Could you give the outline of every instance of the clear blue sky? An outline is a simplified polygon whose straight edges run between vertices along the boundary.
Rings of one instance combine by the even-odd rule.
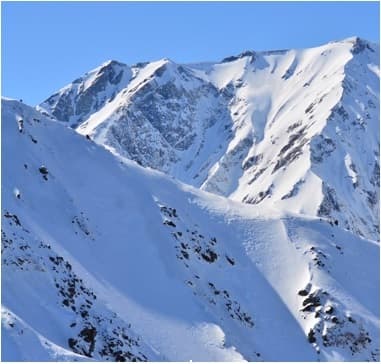
[[[128,64],[166,57],[178,62],[186,62],[208,60],[219,60],[247,49],[262,50],[309,47],[357,35],[369,40],[379,42],[379,2],[360,2],[277,2],[183,3],[72,2],[2,2],[2,96],[21,98],[27,103],[33,105],[42,101],[64,85],[108,59],[115,59]]]

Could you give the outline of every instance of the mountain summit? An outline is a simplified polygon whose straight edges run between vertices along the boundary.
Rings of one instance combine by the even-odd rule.
[[[69,125],[118,155],[133,159],[141,165],[162,171],[188,184],[239,201],[260,206],[268,205],[284,211],[328,218],[358,235],[378,240],[379,161],[379,47],[357,37],[353,37],[311,49],[261,52],[247,51],[237,56],[227,57],[219,63],[205,63],[180,65],[166,59],[129,67],[115,61],[108,62],[63,88],[40,105],[40,110]]]

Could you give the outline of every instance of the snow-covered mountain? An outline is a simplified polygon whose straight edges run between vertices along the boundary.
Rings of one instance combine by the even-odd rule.
[[[3,99],[2,108],[2,361],[84,360],[259,361],[379,360],[379,244],[355,235],[327,219],[285,212],[268,205],[258,207],[206,192],[179,182],[163,174],[113,154],[69,128],[44,116],[34,109],[16,101]],[[221,100],[216,93],[216,104]]]
[[[379,46],[358,38],[350,38],[311,49],[258,52],[248,51],[215,63],[177,64],[167,59],[129,66],[113,61],[108,62],[63,88],[40,105],[39,110],[70,125],[83,135],[88,135],[95,141],[118,155],[132,159],[141,164],[164,172],[183,182],[213,193],[263,208],[267,206],[282,211],[325,217],[360,236],[378,241],[379,230]]]
[[[243,361],[379,361],[380,284],[379,279],[379,46],[355,37],[310,49],[261,52],[247,51],[215,63],[179,64],[167,59],[130,66],[111,60],[72,82],[35,108],[8,98],[2,101],[2,361]]]

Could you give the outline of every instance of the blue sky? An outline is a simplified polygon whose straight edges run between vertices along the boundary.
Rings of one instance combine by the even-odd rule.
[[[108,59],[115,59],[128,64],[166,57],[178,62],[189,62],[207,60],[219,60],[247,49],[262,50],[310,47],[356,35],[379,43],[379,2],[224,2],[178,3],[76,2],[2,2],[2,96],[20,98],[32,106],[42,101],[64,85]]]

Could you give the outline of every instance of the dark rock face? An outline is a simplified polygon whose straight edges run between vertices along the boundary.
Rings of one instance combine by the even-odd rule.
[[[80,93],[78,98],[75,100],[76,106],[75,115],[86,115],[92,110],[92,106],[95,110],[99,109],[99,104],[97,98],[97,96],[100,92],[105,91],[108,84],[113,85],[117,85],[121,81],[124,71],[123,69],[117,71],[114,66],[118,65],[123,66],[115,61],[113,61],[107,65],[101,68],[98,73],[95,81],[90,88],[88,88]],[[101,104],[106,100],[100,100]]]
[[[244,57],[251,57],[251,61],[252,63],[255,59],[256,53],[253,51],[248,50],[246,51],[245,51],[236,56],[231,56],[224,58],[221,62],[221,63],[225,63],[232,62],[236,60],[240,59]]]
[[[120,117],[115,125],[111,126],[107,133],[108,139],[108,144],[120,151],[120,154],[132,159],[139,163],[140,165],[154,168],[165,171],[168,169],[168,164],[177,162],[178,158],[175,152],[161,134],[149,123],[147,123],[144,117],[140,117],[126,109]]]
[[[190,92],[184,89],[178,89],[174,84],[170,82],[155,88],[147,94],[137,95],[133,100],[136,108],[141,116],[145,118],[162,136],[169,145],[178,150],[185,150],[192,144],[196,136],[194,132],[194,125],[192,116],[195,112],[195,108],[199,95],[202,90],[197,90]]]
[[[339,212],[340,211],[340,207],[336,193],[334,189],[324,184],[323,187],[323,193],[324,197],[319,209],[318,214],[318,216],[323,216],[327,217],[331,216],[332,212],[335,211]]]
[[[336,148],[336,146],[333,140],[328,137],[326,137],[322,135],[320,135],[313,141],[311,151],[311,158],[312,162],[317,163],[321,163],[328,157],[329,157]]]
[[[121,83],[123,76],[127,75],[126,79],[129,79],[130,69],[125,65],[116,61],[110,61],[98,69],[95,74],[86,75],[73,81],[71,87],[59,93],[53,95],[42,103],[42,106],[47,105],[50,110],[52,115],[58,120],[69,123],[73,126],[77,125],[93,112],[98,110],[108,101],[110,96],[105,93],[109,91],[114,94],[125,86]],[[91,85],[87,85],[88,77],[93,77]]]
[[[193,147],[197,154],[205,147],[204,135],[207,130],[219,122],[231,123],[226,99],[220,95],[213,85],[195,77],[185,67],[165,64],[155,71],[155,78],[145,82],[131,97],[128,105],[119,109],[116,117],[116,121],[106,132],[107,143],[114,148],[121,154],[136,161],[142,165],[168,172],[170,166],[181,160],[181,154]],[[162,83],[162,79],[170,79]],[[192,163],[192,158],[189,162],[190,167]]]
[[[252,167],[260,162],[263,158],[263,154],[261,153],[257,155],[252,156],[243,163],[242,168],[242,169],[246,170]]]
[[[283,200],[288,199],[297,195],[301,187],[305,182],[305,181],[306,180],[302,179],[295,184],[290,192],[282,196],[281,200]]]
[[[65,94],[59,96],[58,94],[54,95],[50,98],[44,101],[50,105],[56,104],[52,113],[52,115],[58,119],[58,120],[65,121],[69,120],[70,118],[74,113],[74,108],[72,102],[72,100],[73,92],[71,91],[66,94]]]
[[[352,53],[354,54],[358,54],[366,50],[368,50],[372,52],[375,52],[375,50],[371,47],[367,41],[362,39],[358,37],[356,37],[352,48]]]
[[[265,191],[260,191],[257,196],[253,197],[247,197],[249,196],[244,197],[243,202],[251,204],[258,204],[264,200],[266,198],[270,197],[272,192],[273,187],[274,187],[272,183]]]

